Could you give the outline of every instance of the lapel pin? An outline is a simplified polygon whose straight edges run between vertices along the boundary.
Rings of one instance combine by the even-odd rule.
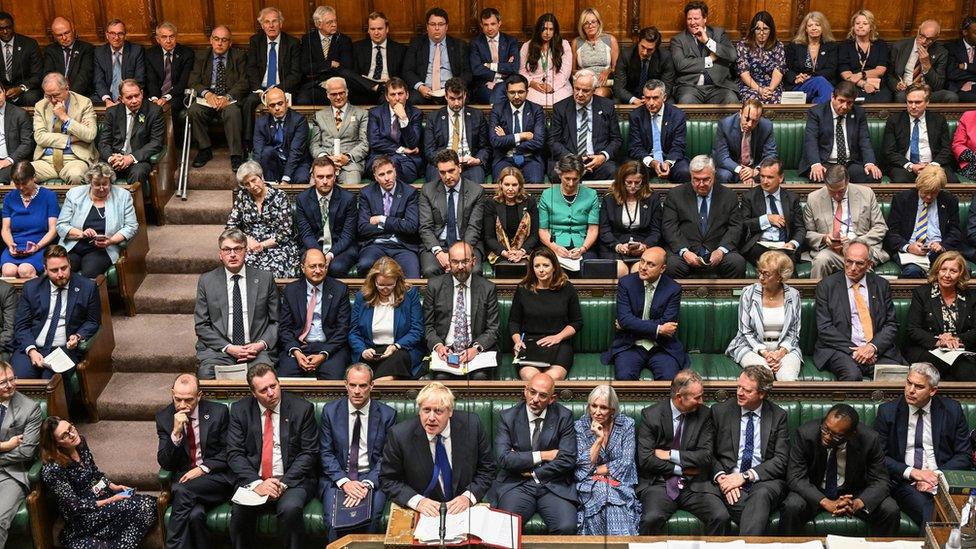
[[[75,292],[79,292],[80,290],[80,288],[76,287],[74,289]]]
[[[205,420],[209,420],[210,419],[210,415],[209,414],[205,414],[204,417]]]

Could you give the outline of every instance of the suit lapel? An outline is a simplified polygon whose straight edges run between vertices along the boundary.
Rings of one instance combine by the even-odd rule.
[[[945,411],[938,397],[934,396],[931,401],[929,418],[931,425],[931,433],[934,452],[937,464],[941,465],[939,455],[939,444],[942,439],[942,432],[943,422],[945,418]]]
[[[741,425],[741,408],[735,405],[732,409],[733,413],[731,413],[731,423],[729,431],[731,438],[732,446],[735,456],[738,457],[740,451]]]
[[[772,405],[768,404],[764,401],[761,408],[762,414],[760,424],[760,434],[761,456],[763,461],[765,461],[772,458],[772,452],[767,452],[770,435],[773,425],[773,412]]]
[[[335,425],[335,434],[337,442],[340,463],[345,463],[348,472],[352,465],[348,463],[350,446],[351,442],[349,439],[349,427],[348,398],[343,398],[336,412]]]
[[[81,292],[75,282],[74,277],[69,280],[66,290],[67,294],[67,300],[64,317],[66,332],[71,331],[71,321],[73,309],[77,300],[77,296]]]
[[[369,461],[370,468],[374,465],[371,456],[373,450],[378,436],[381,416],[380,405],[371,399],[369,409],[369,419],[367,429],[367,454],[370,456]]]
[[[201,401],[198,407],[197,413],[198,417],[198,428],[200,435],[200,439],[199,443],[201,451],[200,452],[202,457],[206,456],[207,441],[209,437],[210,419],[210,413],[209,406],[205,407],[205,401]]]
[[[289,457],[288,453],[289,449],[290,427],[290,407],[283,393],[279,409],[279,438],[281,453],[282,467],[286,473],[289,465]]]

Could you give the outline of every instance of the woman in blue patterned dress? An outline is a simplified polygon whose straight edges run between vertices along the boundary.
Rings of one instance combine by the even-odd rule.
[[[2,276],[7,277],[33,278],[43,271],[43,253],[46,246],[57,240],[56,224],[60,211],[56,194],[50,189],[38,186],[35,179],[35,170],[29,161],[20,161],[12,171],[11,178],[16,189],[7,193],[4,197],[2,211],[2,235],[4,248],[0,257]]]
[[[754,97],[765,104],[780,104],[783,89],[782,82],[786,67],[785,49],[782,43],[777,40],[774,20],[768,12],[760,11],[752,19],[747,36],[736,43],[738,57],[737,64],[740,80],[739,85],[742,102]]]
[[[587,411],[575,424],[577,440],[577,466],[576,471],[577,489],[580,503],[577,522],[580,535],[613,535],[638,536],[638,525],[641,515],[641,507],[635,493],[635,487],[638,481],[635,459],[635,423],[633,419],[620,413],[618,398],[613,388],[605,384],[594,387],[587,400]]]

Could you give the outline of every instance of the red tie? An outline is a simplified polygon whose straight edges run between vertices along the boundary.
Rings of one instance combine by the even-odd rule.
[[[751,132],[744,132],[742,136],[741,145],[741,164],[744,166],[752,166],[751,147]]]
[[[273,457],[274,433],[272,417],[273,411],[269,408],[265,413],[265,418],[263,434],[261,469],[261,477],[265,480],[272,476],[273,468]]]
[[[833,224],[832,236],[836,239],[840,238],[841,225],[842,207],[842,201],[838,201],[834,217]]]
[[[190,421],[187,425],[186,430],[186,435],[188,443],[188,450],[192,465],[195,467],[199,465],[197,458],[197,445],[195,432],[192,424],[194,420],[190,417]]]
[[[313,316],[317,306],[317,287],[313,287],[311,299],[308,303],[306,313],[306,319],[303,331],[299,337],[299,340],[304,344],[312,326]]]

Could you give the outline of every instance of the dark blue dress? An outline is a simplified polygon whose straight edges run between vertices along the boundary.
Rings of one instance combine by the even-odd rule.
[[[38,187],[36,197],[25,208],[20,192],[15,189],[6,194],[3,201],[2,214],[3,218],[10,219],[10,228],[16,247],[20,249],[26,248],[28,241],[38,243],[47,233],[49,229],[49,218],[58,218],[60,211],[56,192],[44,187]],[[24,263],[31,263],[39,274],[43,269],[43,249],[24,258],[14,258],[5,245],[3,251],[0,255],[0,264],[11,263],[18,265]]]

